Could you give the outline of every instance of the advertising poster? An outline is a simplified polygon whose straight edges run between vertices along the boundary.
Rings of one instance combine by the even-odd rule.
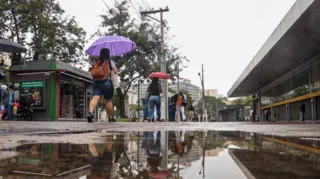
[[[39,80],[35,81],[28,81],[18,82],[14,83],[14,98],[17,99],[18,99],[23,96],[27,98],[32,100],[34,104],[34,107],[44,107],[43,96],[44,98],[44,90],[45,82],[42,80]]]

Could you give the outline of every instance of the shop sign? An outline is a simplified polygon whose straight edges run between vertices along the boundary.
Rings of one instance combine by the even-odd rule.
[[[28,81],[26,82],[21,82],[21,88],[29,88],[38,87],[42,87],[43,89],[44,85],[44,81]]]

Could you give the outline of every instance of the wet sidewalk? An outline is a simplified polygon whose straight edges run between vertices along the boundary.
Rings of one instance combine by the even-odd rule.
[[[30,122],[18,121],[16,122],[0,122],[0,135],[23,134],[67,133],[75,133],[100,130],[111,131],[134,131],[157,130],[165,131],[172,130],[201,131],[215,130],[218,131],[235,131],[254,132],[263,134],[267,134],[285,136],[320,136],[320,125],[314,124],[282,124],[268,123],[236,122],[189,122],[185,123],[165,122],[156,123],[140,122],[123,122],[109,123],[105,122],[97,123],[75,122]]]
[[[217,178],[238,179],[280,179],[284,178],[311,179],[320,178],[320,138],[292,137],[283,137],[275,135],[265,135],[248,132],[211,130],[207,131],[195,131],[174,130],[162,131],[156,130],[115,132],[114,131],[100,130],[95,132],[68,134],[33,135],[29,136],[24,135],[0,136],[4,145],[0,145],[0,175],[4,178],[119,178],[127,179],[150,178],[165,178],[172,179],[176,178],[189,179]]]

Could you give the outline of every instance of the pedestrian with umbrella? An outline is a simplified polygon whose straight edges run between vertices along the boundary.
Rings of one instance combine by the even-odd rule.
[[[89,113],[87,117],[88,122],[93,122],[94,111],[102,95],[104,98],[107,112],[108,122],[114,122],[116,121],[113,116],[113,106],[112,101],[114,90],[118,85],[117,77],[116,76],[118,73],[118,69],[116,66],[114,61],[109,58],[119,56],[132,52],[136,48],[136,44],[129,39],[124,37],[118,36],[106,36],[96,40],[85,52],[90,55],[95,57],[99,57],[92,69],[91,74],[93,79],[92,86],[92,93],[93,97],[90,103],[89,109]]]
[[[160,82],[159,84],[159,79],[170,79],[170,75],[167,74],[162,72],[156,72],[151,74],[150,73],[149,77],[152,80],[148,87],[147,92],[148,92],[149,108],[149,122],[154,122],[154,109],[156,106],[157,114],[157,121],[160,122],[161,122],[161,99],[160,94],[162,94],[162,88]]]

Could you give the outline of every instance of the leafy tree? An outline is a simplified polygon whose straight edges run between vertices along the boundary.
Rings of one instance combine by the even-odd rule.
[[[226,105],[221,99],[218,99],[214,97],[210,96],[205,96],[205,109],[207,109],[208,118],[214,117],[216,116],[216,112],[217,108],[222,107]],[[202,114],[202,104],[203,98],[201,98],[197,105],[197,113]]]
[[[234,105],[243,105],[245,101],[241,98],[236,98],[238,99],[233,100],[231,104]]]
[[[246,105],[247,106],[252,105],[252,100],[253,102],[252,96],[248,96],[246,99],[238,98],[232,101],[232,104],[235,105]]]
[[[248,96],[245,101],[244,104],[244,105],[249,106],[250,105],[251,107],[253,100],[252,96]]]
[[[4,25],[0,32],[6,32],[10,31],[9,35],[4,34],[3,37],[8,37],[20,43],[28,45],[30,48],[31,55],[33,60],[48,59],[57,59],[69,63],[76,63],[82,59],[82,53],[86,34],[84,30],[79,27],[74,17],[69,17],[65,15],[65,11],[61,8],[57,0],[31,0],[27,1],[17,0],[0,0],[1,2],[0,9],[4,11],[0,15],[6,17],[0,21],[0,24]],[[25,41],[26,34],[32,35],[30,41]]]
[[[25,40],[26,33],[26,29],[24,29],[22,23],[23,23],[24,11],[25,7],[26,9],[26,2],[21,0],[0,0],[0,37],[4,38],[8,38],[19,43],[20,43],[24,44]]]
[[[107,31],[97,30],[99,31],[95,34],[99,36],[108,35],[119,35],[127,37],[136,43],[137,49],[131,53],[120,57],[114,58],[119,69],[119,73],[120,81],[127,84],[123,90],[123,96],[119,96],[121,106],[120,111],[120,116],[125,118],[124,107],[124,101],[127,94],[133,83],[135,83],[139,80],[146,80],[149,74],[155,71],[159,71],[160,67],[158,59],[159,53],[159,43],[149,42],[144,34],[150,33],[157,34],[158,26],[151,24],[149,20],[145,19],[141,19],[142,22],[138,22],[130,16],[129,9],[128,1],[125,0],[120,2],[116,2],[113,8],[109,9],[109,11],[101,16],[102,20],[101,27]],[[168,72],[173,72],[175,68],[174,69],[174,64],[179,61],[181,62],[186,59],[178,53],[176,48],[172,47],[167,47],[167,56],[168,64],[167,68]]]
[[[168,92],[175,94],[177,93],[176,90],[171,89],[173,88],[168,88]]]

